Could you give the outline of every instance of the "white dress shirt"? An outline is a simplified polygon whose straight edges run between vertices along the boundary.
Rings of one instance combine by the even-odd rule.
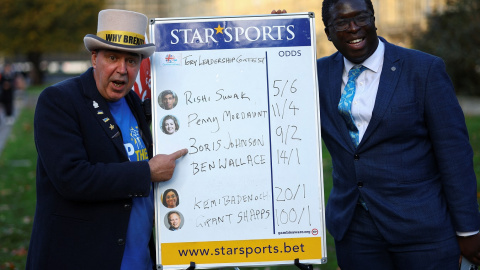
[[[361,64],[368,68],[362,72],[356,80],[356,92],[353,100],[351,109],[353,118],[356,126],[359,132],[359,143],[361,141],[370,121],[375,103],[381,73],[383,65],[385,46],[379,39],[379,44],[375,52]],[[342,85],[340,91],[345,88],[345,86],[348,81],[348,73],[351,68],[356,65],[345,58],[344,59],[344,68],[342,78]]]

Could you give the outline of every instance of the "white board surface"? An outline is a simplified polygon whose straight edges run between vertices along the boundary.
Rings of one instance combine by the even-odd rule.
[[[177,166],[172,179],[155,186],[157,269],[186,269],[193,261],[197,269],[236,266],[287,265],[299,259],[301,263],[317,264],[326,262],[323,182],[316,67],[314,13],[232,17],[151,19],[150,36],[157,47],[152,59],[152,93],[154,149],[155,154],[168,154],[185,147],[190,153],[177,161]],[[172,109],[164,97],[174,101]]]

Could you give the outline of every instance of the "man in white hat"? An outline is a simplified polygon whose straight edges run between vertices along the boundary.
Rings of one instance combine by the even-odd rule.
[[[186,154],[187,150],[183,149],[169,155],[157,155],[153,157],[152,137],[138,96],[131,90],[139,71],[141,60],[152,55],[155,49],[154,44],[144,44],[147,17],[139,13],[121,10],[104,10],[99,13],[97,35],[85,35],[84,44],[91,53],[92,67],[79,76],[46,88],[39,97],[34,120],[34,135],[38,154],[37,173],[37,203],[32,235],[28,253],[27,269],[150,269],[154,267],[154,247],[152,239],[153,215],[153,198],[152,183],[171,179],[177,159]]]

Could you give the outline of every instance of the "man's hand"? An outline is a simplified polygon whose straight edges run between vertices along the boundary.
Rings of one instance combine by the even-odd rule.
[[[461,252],[462,255],[472,263],[476,265],[480,265],[480,233],[476,233],[478,234],[466,237],[457,237]]]
[[[271,14],[279,14],[286,13],[288,12],[284,9],[282,10],[278,9],[280,10],[273,10],[272,9]]]
[[[148,162],[150,167],[151,177],[151,182],[161,182],[169,180],[172,176],[176,165],[176,160],[188,153],[188,149],[183,149],[173,153],[169,155],[160,154],[155,156]]]

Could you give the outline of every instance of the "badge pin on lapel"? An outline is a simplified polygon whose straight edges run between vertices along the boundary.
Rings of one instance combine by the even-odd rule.
[[[109,128],[112,130],[115,128],[113,124],[110,124]]]
[[[93,106],[95,109],[99,107],[98,103],[95,101],[93,101]]]
[[[102,120],[105,122],[105,123],[109,121],[110,119],[107,117]]]

